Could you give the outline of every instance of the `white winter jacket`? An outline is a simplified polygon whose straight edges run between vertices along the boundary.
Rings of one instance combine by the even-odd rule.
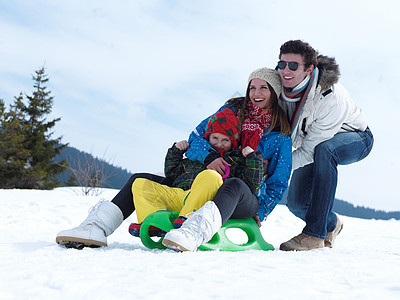
[[[292,153],[292,168],[293,170],[314,162],[314,150],[317,145],[322,142],[330,139],[336,134],[341,132],[356,131],[365,131],[367,127],[367,123],[361,109],[356,106],[345,88],[339,83],[337,83],[339,76],[339,70],[334,59],[320,56],[318,59],[318,68],[316,68],[315,78],[319,78],[313,82],[313,83],[293,134],[292,137],[294,151]],[[335,63],[336,68],[325,70],[325,64]],[[288,103],[281,101],[281,106],[287,111],[285,107]],[[322,62],[322,71],[320,68],[320,62]]]

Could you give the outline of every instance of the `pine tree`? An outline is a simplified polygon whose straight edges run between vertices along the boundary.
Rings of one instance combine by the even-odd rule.
[[[1,183],[2,186],[9,187],[39,189],[50,189],[59,185],[56,176],[66,170],[67,164],[66,160],[57,163],[54,159],[67,145],[61,144],[61,137],[55,139],[51,139],[53,132],[51,131],[60,118],[49,121],[45,117],[51,113],[54,98],[50,94],[52,93],[47,90],[46,84],[49,80],[45,72],[45,68],[43,67],[34,73],[37,73],[33,76],[34,84],[34,90],[32,96],[26,95],[26,106],[22,94],[15,98],[14,106],[12,105],[9,113],[4,113],[4,102],[2,106],[2,124],[4,118],[4,124],[1,129],[2,133],[1,140],[4,145],[0,144],[1,157],[0,163],[7,165],[7,163],[16,162],[10,172],[14,172],[11,180],[5,179],[7,183]],[[12,143],[12,139],[19,151],[13,151],[19,155],[8,154],[8,159],[6,153],[6,144]],[[10,135],[9,142],[6,138],[8,133]]]
[[[47,122],[45,117],[51,113],[54,97],[50,96],[51,92],[47,90],[46,84],[49,80],[43,67],[34,73],[37,73],[33,77],[34,83],[34,90],[32,96],[26,96],[28,104],[22,107],[22,111],[26,116],[23,126],[26,134],[25,141],[25,148],[30,152],[29,161],[29,172],[32,179],[32,184],[30,188],[34,188],[47,189],[57,187],[59,183],[56,178],[57,174],[64,172],[67,165],[65,160],[59,163],[54,161],[54,157],[60,153],[67,145],[61,145],[61,137],[55,139],[51,139],[53,132],[51,130],[60,119],[58,118]]]
[[[22,114],[18,108],[21,98],[16,98],[16,102],[14,106],[11,106],[10,112],[5,111],[4,101],[0,101],[0,164],[0,188],[12,188],[18,185],[22,178],[27,177],[27,164],[29,153],[24,147],[25,134],[24,133],[21,126]]]

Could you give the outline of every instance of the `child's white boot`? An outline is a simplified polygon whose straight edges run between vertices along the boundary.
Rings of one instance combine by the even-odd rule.
[[[86,246],[91,247],[107,246],[107,237],[115,231],[121,224],[123,220],[123,214],[117,205],[109,201],[101,201],[94,206],[89,212],[88,217],[77,227],[68,230],[64,230],[58,233],[56,238],[56,242],[67,247],[79,248],[80,249]]]
[[[166,234],[162,242],[164,246],[168,247],[168,248],[180,251],[194,251],[201,245],[209,241],[222,225],[222,221],[220,211],[213,201],[207,201],[204,206],[190,216],[183,224],[180,228],[172,230]]]

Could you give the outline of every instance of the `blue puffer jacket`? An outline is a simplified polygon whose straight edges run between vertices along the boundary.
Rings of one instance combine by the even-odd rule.
[[[291,138],[287,135],[280,135],[280,132],[272,131],[266,134],[270,128],[267,128],[264,135],[260,141],[257,148],[263,154],[263,158],[268,160],[268,166],[267,173],[259,190],[256,194],[259,200],[260,208],[258,214],[262,222],[266,217],[272,211],[282,198],[285,191],[287,189],[292,167],[292,143]],[[205,118],[189,136],[190,149],[186,152],[186,157],[192,160],[196,160],[204,163],[205,158],[211,153],[216,152],[207,141],[203,138],[209,118]],[[227,106],[222,106],[219,111],[223,110]],[[235,107],[230,107],[233,111]]]

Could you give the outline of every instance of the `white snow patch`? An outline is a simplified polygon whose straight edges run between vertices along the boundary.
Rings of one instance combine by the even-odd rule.
[[[75,189],[58,188],[52,191],[22,190],[0,190],[0,256],[0,299],[171,299],[175,298],[198,299],[360,299],[400,299],[400,237],[400,221],[366,220],[341,216],[345,226],[334,247],[305,252],[260,251],[230,252],[215,251],[209,252],[179,253],[169,250],[150,250],[143,246],[138,238],[132,237],[128,232],[129,223],[137,221],[133,214],[108,238],[109,246],[96,249],[86,248],[82,251],[62,248],[55,243],[55,236],[61,230],[77,226],[87,216],[88,210],[102,198],[111,200],[117,190],[106,190],[99,196],[78,196]],[[281,243],[300,233],[304,223],[295,217],[283,206],[279,205],[261,227],[264,238],[277,249]]]

